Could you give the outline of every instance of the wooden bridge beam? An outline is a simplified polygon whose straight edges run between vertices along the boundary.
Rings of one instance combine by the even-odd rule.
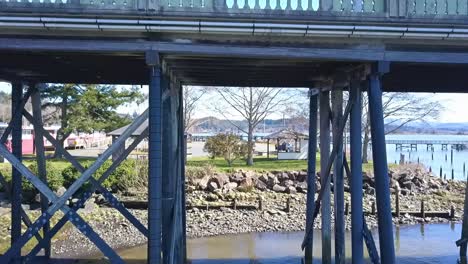
[[[371,126],[372,150],[374,164],[375,184],[377,203],[378,219],[379,239],[382,264],[395,264],[395,255],[393,235],[393,226],[390,199],[390,187],[388,179],[388,167],[386,153],[385,135],[384,128],[381,79],[383,72],[376,67],[370,77],[370,83],[368,92],[369,100],[369,107]]]
[[[309,231],[314,228],[314,222],[313,224],[314,216],[313,216],[315,209],[315,196],[316,164],[317,142],[317,132],[318,110],[318,93],[313,93],[313,89],[309,89],[309,143],[308,147],[307,180],[307,191],[306,224],[306,235],[309,235],[306,239],[307,245],[305,249],[305,260],[307,264],[312,263],[313,259],[313,232]]]

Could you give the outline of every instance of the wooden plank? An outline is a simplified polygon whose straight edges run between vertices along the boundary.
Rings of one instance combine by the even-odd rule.
[[[331,196],[330,177],[327,177],[327,167],[329,162],[330,150],[330,101],[329,92],[322,92],[319,99],[320,103],[320,157],[321,155],[320,165],[321,185],[323,190],[323,194],[321,210],[322,224],[321,228],[322,238],[322,262],[327,263],[331,263]]]
[[[343,163],[343,146],[342,141],[333,147],[337,149],[337,154],[335,158],[333,167],[334,169],[333,177],[334,181],[334,209],[335,223],[334,227],[335,235],[335,263],[340,264],[344,264],[346,256],[345,253],[345,227],[344,204],[344,186]],[[332,114],[333,118],[332,122],[333,130],[333,142],[340,142],[343,136],[343,131],[339,129],[344,121],[343,118],[343,91],[336,86],[331,95],[332,107]]]

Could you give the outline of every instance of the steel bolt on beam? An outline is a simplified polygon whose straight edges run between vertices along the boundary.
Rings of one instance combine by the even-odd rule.
[[[325,176],[329,160],[330,150],[330,104],[329,91],[325,92],[321,92],[320,97],[320,155],[321,157],[320,164],[321,185],[324,189],[321,209],[322,217],[322,225],[321,229],[322,235],[322,262],[327,263],[331,263],[331,201],[330,179]]]
[[[351,167],[351,209],[352,213],[351,217],[352,235],[352,263],[356,264],[360,264],[364,262],[363,249],[363,205],[362,198],[363,200],[362,164],[362,141],[361,134],[362,104],[360,86],[359,82],[355,81],[351,83],[350,92],[350,99],[354,101],[350,115],[350,143],[351,159],[350,157]]]
[[[341,140],[343,136],[343,131],[340,131],[341,123],[345,121],[342,120],[343,110],[343,94],[342,90],[333,90],[332,93],[333,129],[333,142],[341,142],[336,145],[337,150],[337,154],[334,160],[334,175],[333,173],[334,181],[334,208],[335,222],[334,226],[335,234],[335,263],[340,264],[344,264],[345,260],[345,228],[344,205],[344,186],[343,163],[343,141]]]
[[[378,216],[378,223],[381,258],[382,264],[391,264],[395,263],[395,255],[392,223],[392,219],[390,199],[390,189],[388,177],[388,173],[385,138],[383,114],[382,98],[381,77],[379,73],[374,73],[370,75],[370,83],[368,91],[369,103],[369,109],[371,125],[372,151],[374,163],[375,184]]]
[[[307,196],[306,219],[306,235],[308,235],[305,241],[306,241],[307,245],[305,249],[305,259],[306,263],[312,263],[313,257],[313,232],[308,231],[314,228],[313,218],[313,214],[315,210],[315,194],[316,164],[317,140],[318,100],[318,95],[316,94],[312,95],[312,89],[309,89],[309,135],[308,155],[307,172]]]

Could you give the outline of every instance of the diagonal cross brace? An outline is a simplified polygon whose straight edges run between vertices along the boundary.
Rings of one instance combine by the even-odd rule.
[[[113,194],[109,192],[106,188],[102,187],[102,184],[110,175],[130,153],[143,139],[147,137],[148,133],[148,129],[144,129],[146,130],[140,135],[132,143],[118,158],[106,171],[100,178],[98,181],[91,176],[90,181],[93,189],[84,195],[89,197],[84,197],[77,203],[82,207],[88,198],[89,199],[92,194],[96,189],[102,192],[104,197],[112,206],[118,210],[141,232],[146,236],[148,231],[145,226],[140,223],[133,215],[123,206]],[[40,126],[41,131],[48,141],[68,160],[72,163],[72,165],[82,173],[85,173],[85,168],[79,163],[75,157],[74,157],[58,143],[56,139],[50,135],[51,134]],[[25,110],[24,115],[30,122],[34,123],[35,121],[31,115]]]
[[[24,96],[21,101],[17,104],[15,109],[19,109],[12,115],[11,120],[2,135],[0,139],[0,144],[5,144],[12,130],[12,124],[14,124],[13,120],[21,119],[22,115],[22,111],[33,91],[33,89],[29,88],[24,95]]]
[[[98,184],[100,184],[106,179],[110,176],[110,175],[120,164],[128,155],[148,134],[148,129],[146,129],[140,136],[133,141],[131,145],[127,148],[125,152],[120,155],[115,161],[104,173],[98,181]],[[64,215],[50,231],[49,233],[44,235],[45,239],[49,239],[56,235],[57,232],[65,225],[68,220]],[[84,205],[84,204],[91,196],[97,187],[96,185],[93,185],[93,189],[84,193],[82,197],[72,208],[73,210],[77,210]],[[44,243],[44,239],[29,252],[27,256],[30,260],[31,258],[38,254]],[[136,219],[133,221],[129,219],[130,222],[132,222],[138,230],[146,236],[148,235],[148,232],[145,226],[144,226]],[[129,213],[134,219],[134,217],[122,204],[116,201],[118,208],[123,208],[123,211],[119,210],[126,218]],[[137,223],[134,222],[137,221]]]
[[[0,186],[1,184],[4,188],[7,195],[11,202],[11,188],[7,182],[6,181],[2,173],[0,171]],[[22,207],[20,211],[22,218],[22,219],[25,225],[28,227],[33,224],[29,217],[26,213]],[[35,236],[38,241],[40,241],[42,238],[38,232]]]
[[[321,173],[321,177],[325,177],[326,181],[324,182],[328,184],[328,178],[330,175],[331,168],[338,151],[337,145],[342,144],[343,137],[337,137],[333,144],[333,148],[328,161],[325,173]],[[345,128],[346,122],[351,110],[353,103],[354,105],[354,97],[353,100],[349,100],[346,106],[342,121],[338,131],[342,134]],[[314,222],[320,210],[321,203],[325,190],[329,186],[326,184],[320,190],[319,194],[315,203],[315,209],[314,214],[312,219],[312,223]],[[306,246],[308,239],[311,234],[312,228],[305,234],[301,247],[303,251]]]
[[[72,223],[92,241],[93,241],[100,250],[114,263],[124,263],[121,259],[99,236],[83,219],[66,205],[64,205],[58,209],[61,209],[69,217]],[[11,153],[7,149],[3,144],[0,144],[0,155],[4,157],[28,180],[43,194],[51,201],[58,200],[59,198],[52,190],[28,169]],[[48,211],[43,213],[7,251],[0,259],[0,263],[9,263],[14,256],[16,250],[20,249],[31,239],[34,234],[38,233],[41,228],[49,221],[53,214]]]
[[[16,168],[42,193],[53,203],[46,212],[33,224],[33,228],[29,228],[15,244],[7,252],[3,258],[9,261],[12,256],[12,249],[21,248],[32,236],[32,234],[37,233],[42,226],[46,223],[57,210],[61,209],[65,213],[69,213],[70,220],[78,227],[81,232],[84,226],[89,233],[88,237],[114,262],[118,263],[122,262],[121,258],[92,230],[90,226],[83,221],[77,214],[64,204],[96,171],[110,156],[114,150],[124,144],[126,139],[144,122],[148,115],[148,109],[143,114],[138,117],[124,132],[111,147],[106,150],[82,175],[79,179],[75,181],[61,197],[57,197],[54,192],[32,173],[13,155],[7,150],[5,146],[0,145],[0,154],[9,160],[12,165]],[[83,222],[83,227],[78,225]]]

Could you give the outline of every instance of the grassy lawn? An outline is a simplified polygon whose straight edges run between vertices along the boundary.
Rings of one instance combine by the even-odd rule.
[[[254,166],[247,166],[244,160],[236,160],[231,168],[223,158],[219,158],[211,159],[207,157],[195,157],[193,158],[188,158],[187,166],[202,167],[208,164],[214,166],[218,171],[225,172],[231,172],[240,169],[246,170],[263,171],[277,171],[300,170],[307,170],[307,160],[277,160],[276,157],[272,157],[268,158],[264,157],[254,157]],[[363,171],[371,172],[373,168],[372,162],[363,165]],[[317,155],[316,159],[317,169],[319,171],[320,161],[320,157],[321,156]],[[389,167],[393,167],[393,164],[389,164]]]
[[[71,165],[72,164],[68,161],[64,159],[48,159],[47,162],[51,164],[51,166],[59,171],[61,171]],[[11,164],[6,162],[2,163],[0,163],[0,172],[1,172],[5,174],[11,174]],[[23,160],[23,164],[27,167],[34,163],[35,165],[36,161],[33,156],[29,155],[30,156],[25,156],[25,159]],[[78,158],[79,162],[95,161],[95,158]]]

